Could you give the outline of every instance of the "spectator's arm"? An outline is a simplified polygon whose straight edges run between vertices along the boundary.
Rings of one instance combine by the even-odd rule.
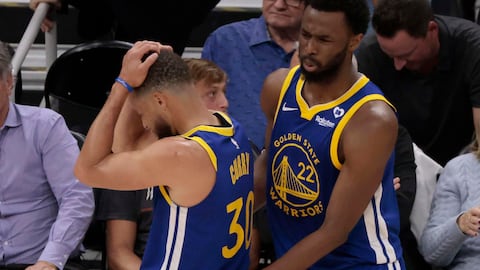
[[[450,264],[460,249],[463,243],[469,236],[462,233],[457,224],[456,221],[461,213],[461,209],[460,188],[458,184],[465,180],[461,179],[463,174],[460,164],[450,162],[444,169],[437,184],[433,200],[429,218],[423,233],[419,244],[419,248],[426,261],[437,266],[446,266]]]
[[[59,208],[57,217],[51,228],[48,241],[44,250],[38,260],[49,262],[62,269],[70,255],[81,243],[89,226],[94,209],[94,202],[92,189],[79,182],[73,175],[73,170],[79,151],[76,141],[70,133],[62,117],[56,114],[48,121],[52,126],[48,134],[44,134],[45,138],[39,138],[42,155],[43,165],[46,176],[52,191],[58,203]]]
[[[126,220],[108,220],[106,223],[106,244],[108,268],[112,270],[127,270],[140,269],[141,259],[134,253],[134,249],[137,231],[137,222]]]
[[[401,231],[405,231],[410,230],[410,222],[409,220],[416,194],[416,167],[414,154],[412,140],[408,132],[403,126],[399,126],[399,128],[395,150],[395,161],[394,176],[400,178],[400,188],[396,191],[400,214]]]

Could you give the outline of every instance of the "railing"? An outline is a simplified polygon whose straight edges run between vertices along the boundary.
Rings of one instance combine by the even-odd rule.
[[[28,52],[32,46],[39,31],[40,27],[50,8],[49,4],[44,3],[40,3],[34,13],[18,45],[15,52],[12,62],[13,76],[16,77],[25,59]],[[49,67],[57,57],[57,38],[56,25],[54,22],[52,30],[45,33],[45,65],[47,71]],[[29,4],[29,0],[13,0],[11,1],[2,1],[2,5],[9,5],[14,6],[19,5],[24,6]],[[15,95],[10,95],[11,102],[15,102]]]

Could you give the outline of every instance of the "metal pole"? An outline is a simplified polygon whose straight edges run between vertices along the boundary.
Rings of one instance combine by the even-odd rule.
[[[17,76],[19,70],[23,62],[37,35],[43,20],[46,16],[49,9],[49,4],[45,3],[40,3],[35,11],[33,16],[28,25],[17,48],[12,60],[13,76]],[[15,102],[15,95],[11,95],[10,98],[12,102]]]

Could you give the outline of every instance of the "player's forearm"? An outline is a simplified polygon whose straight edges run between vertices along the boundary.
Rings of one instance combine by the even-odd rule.
[[[123,106],[118,119],[115,125],[114,133],[114,137],[112,149],[114,153],[133,150],[139,138],[143,136],[144,133],[148,132],[143,127],[140,115],[133,109],[133,107],[127,97],[127,99]]]
[[[115,83],[112,87],[111,92],[104,106],[89,129],[86,139],[79,156],[75,168],[75,173],[78,178],[84,182],[88,177],[89,172],[92,172],[93,167],[97,165],[107,157],[111,153],[113,141],[114,129],[121,110],[128,95],[127,91],[122,85]]]

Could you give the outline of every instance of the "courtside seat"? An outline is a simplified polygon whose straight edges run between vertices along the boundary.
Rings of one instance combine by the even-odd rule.
[[[107,99],[109,92],[114,81],[120,71],[122,60],[124,55],[132,45],[130,43],[119,41],[98,41],[81,44],[68,50],[54,61],[47,74],[45,82],[45,101],[46,107],[53,109],[63,115],[69,128],[74,131],[86,134],[90,125]]]

